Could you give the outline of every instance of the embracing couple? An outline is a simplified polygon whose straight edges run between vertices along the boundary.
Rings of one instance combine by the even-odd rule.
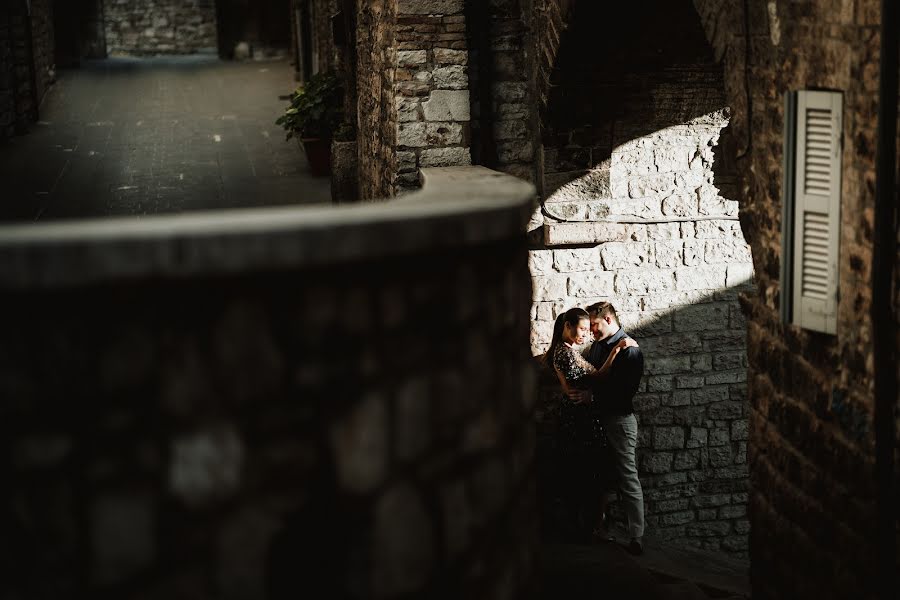
[[[596,524],[592,534],[595,539],[611,541],[606,512],[606,498],[613,484],[617,484],[627,517],[628,549],[632,554],[641,554],[644,525],[643,496],[636,465],[637,425],[632,402],[643,373],[643,357],[638,344],[621,329],[614,306],[607,302],[598,302],[585,309],[573,308],[558,316],[546,360],[556,373],[565,394],[561,420],[577,421],[571,429],[579,439],[575,445],[581,448],[591,445],[604,447],[603,458],[589,459],[580,475],[599,483],[598,498],[590,498],[589,485],[584,485],[578,493],[582,502],[586,494],[594,504]],[[593,335],[594,342],[582,353],[577,348],[587,341],[589,333]]]

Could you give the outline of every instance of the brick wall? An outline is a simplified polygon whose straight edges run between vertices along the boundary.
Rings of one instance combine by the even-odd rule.
[[[395,149],[397,136],[398,114],[394,88],[397,60],[396,40],[397,0],[380,0],[358,4],[357,19],[357,88],[358,104],[357,113],[360,197],[363,201],[393,196],[398,160]]]
[[[398,120],[397,135],[397,152],[398,170],[394,187],[400,192],[418,187],[418,169],[424,167],[458,166],[471,164],[470,137],[470,122],[469,57],[463,0],[399,0],[396,36],[398,68],[396,72],[395,90]]]
[[[201,51],[215,51],[217,44],[215,1],[211,0],[155,0],[149,3],[137,0],[106,0],[104,10],[107,51],[111,56],[122,55],[187,54]]]
[[[600,299],[614,302],[624,327],[640,341],[646,358],[645,377],[634,404],[640,422],[639,469],[645,492],[648,534],[682,546],[718,550],[743,558],[748,550],[747,483],[746,324],[737,299],[753,275],[750,251],[740,228],[737,202],[722,195],[733,181],[719,144],[728,122],[721,69],[716,64],[693,6],[686,0],[656,7],[653,21],[641,21],[648,8],[638,3],[612,7],[595,3],[576,3],[559,42],[543,120],[543,158],[545,204],[530,224],[543,239],[530,255],[534,286],[532,350],[536,355],[547,349],[555,316],[573,306],[585,306]],[[605,20],[622,24],[598,38],[596,24]],[[547,415],[559,396],[545,395]],[[663,35],[669,27],[678,27],[679,37]]]
[[[109,281],[112,273],[172,253],[175,244],[163,237],[155,251],[137,234],[138,260],[117,261],[104,241],[74,240],[94,270],[56,272],[73,287],[50,276],[54,262],[0,241],[2,255],[32,256],[24,279],[39,282],[35,288],[8,284],[19,279],[11,260],[3,262],[4,334],[0,342],[1,468],[8,484],[0,517],[0,549],[9,567],[3,587],[16,597],[68,599],[107,596],[154,599],[335,598],[531,598],[535,592],[537,539],[532,459],[534,439],[527,348],[529,285],[524,237],[515,230],[524,210],[509,205],[490,214],[451,214],[456,219],[403,217],[394,224],[379,218],[381,237],[370,237],[358,254],[387,253],[391,259],[357,258],[333,262],[299,231],[284,232],[284,223],[303,223],[290,215],[269,234],[255,225],[242,255],[240,237],[218,237],[207,228],[195,238],[178,222],[178,248],[191,248],[185,261],[172,262],[176,277],[163,267]],[[332,229],[309,228],[314,240],[337,244],[363,227],[353,215]],[[290,266],[292,249],[306,247],[315,266]],[[288,250],[266,266],[267,249],[280,238]],[[216,276],[193,272],[206,261]],[[442,327],[429,326],[435,314],[441,314]]]
[[[755,598],[808,597],[826,598],[869,597],[874,596],[877,530],[896,524],[877,522],[875,506],[872,330],[869,314],[872,249],[880,7],[876,0],[849,2],[746,2],[721,2],[694,1],[715,50],[724,61],[728,101],[735,109],[735,141],[743,158],[738,161],[741,219],[752,249],[757,276],[756,290],[743,303],[748,316],[751,494],[750,498],[752,582]],[[783,118],[782,93],[805,88],[835,89],[844,92],[841,229],[839,268],[840,295],[837,336],[826,336],[782,325],[778,319],[779,283]]]

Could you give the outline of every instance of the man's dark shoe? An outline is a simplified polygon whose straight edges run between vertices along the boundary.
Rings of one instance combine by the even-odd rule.
[[[628,552],[633,555],[638,556],[643,555],[643,547],[641,541],[633,537],[627,547]]]

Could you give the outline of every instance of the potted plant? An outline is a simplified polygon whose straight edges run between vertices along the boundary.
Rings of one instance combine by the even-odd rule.
[[[313,175],[328,175],[330,168],[331,141],[335,131],[343,120],[343,85],[336,73],[330,71],[315,75],[304,85],[298,88],[289,96],[290,103],[276,123],[286,130],[286,140],[297,137],[302,144],[310,165]]]

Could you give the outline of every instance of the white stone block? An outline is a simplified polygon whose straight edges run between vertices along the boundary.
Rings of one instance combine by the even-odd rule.
[[[690,267],[699,265],[703,262],[705,249],[704,242],[702,241],[686,241],[684,244],[684,265]]]
[[[701,220],[696,222],[696,239],[716,239],[736,237],[743,239],[743,235],[741,230],[739,221],[735,220],[721,220],[716,219],[712,220]]]
[[[708,290],[712,291],[719,290],[725,287],[726,279],[727,266],[723,265],[714,265],[710,266],[702,266],[677,269],[676,271],[677,291],[702,290]]]
[[[588,272],[571,275],[568,279],[568,295],[578,298],[584,298],[609,295],[613,292],[614,277],[612,273],[606,272]]]
[[[553,250],[530,250],[528,254],[528,263],[531,275],[540,275],[553,273]]]
[[[752,262],[750,246],[742,241],[732,239],[726,240],[707,240],[705,243],[705,252],[704,256],[705,262],[709,264],[728,263],[747,263]]]
[[[429,121],[470,121],[470,105],[469,92],[465,90],[436,90],[431,92],[429,99],[421,103],[425,119]]]
[[[654,249],[655,264],[659,268],[674,268],[682,266],[684,259],[684,243],[680,241],[671,241],[667,242],[656,242]]]
[[[689,165],[690,152],[688,148],[678,147],[662,147],[654,150],[654,163],[658,172],[679,172],[688,171]]]
[[[601,263],[600,254],[597,247],[582,249],[575,249],[553,250],[553,261],[555,269],[560,272],[567,273],[596,270],[601,269]]]
[[[629,197],[634,198],[644,198],[668,193],[675,189],[675,179],[673,175],[669,173],[655,173],[650,175],[642,177],[634,177],[628,181],[628,189]]]
[[[680,227],[678,222],[674,222],[670,223],[655,223],[646,225],[647,239],[651,241],[668,240],[673,240],[680,239]]]
[[[567,296],[567,276],[557,274],[555,275],[541,275],[532,277],[533,293],[533,301],[537,302],[542,301],[548,301],[561,300]]]
[[[684,192],[680,192],[671,195],[663,199],[661,209],[663,214],[667,216],[683,217],[696,216],[698,209],[698,201],[695,195]]]
[[[726,285],[730,288],[746,284],[752,282],[753,276],[753,267],[752,262],[744,264],[730,264],[727,268]]]
[[[671,291],[675,289],[675,279],[672,270],[661,270],[645,268],[646,269],[617,271],[615,278],[615,290],[617,294],[644,294]]]
[[[591,244],[625,240],[625,225],[614,223],[585,223],[546,223],[544,231],[546,245],[580,244]]]
[[[602,246],[600,252],[604,269],[609,271],[629,268],[646,266],[652,263],[653,248],[651,244],[641,243],[609,243]]]
[[[610,215],[625,217],[634,217],[644,219],[652,219],[664,216],[661,209],[661,200],[657,198],[642,198],[640,199],[614,199],[609,202],[610,211]]]

